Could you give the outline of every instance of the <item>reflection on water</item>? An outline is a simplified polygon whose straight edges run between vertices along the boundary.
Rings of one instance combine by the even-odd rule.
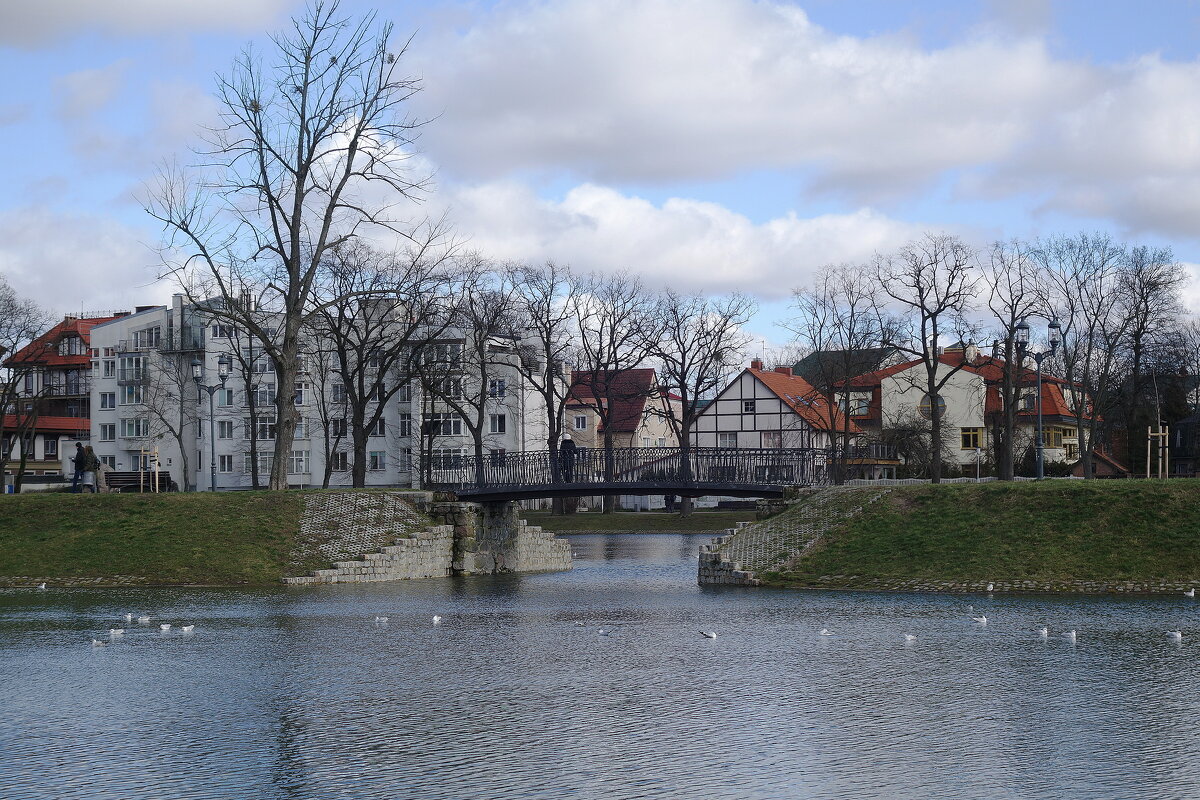
[[[0,592],[0,796],[27,798],[782,798],[1183,798],[1200,792],[1200,678],[1193,666],[1200,639],[1196,604],[1184,598],[1141,599],[969,597],[699,589],[695,584],[695,553],[704,536],[573,536],[576,570],[563,574],[273,590],[66,590]],[[90,640],[119,625],[130,629],[121,640],[93,649]],[[158,631],[158,622],[196,623],[193,635]],[[152,614],[152,625],[124,624],[126,612]],[[1074,646],[1057,635],[1071,627],[1080,631]],[[1164,631],[1183,630],[1183,645],[1170,642]],[[970,622],[984,612],[986,628]]]

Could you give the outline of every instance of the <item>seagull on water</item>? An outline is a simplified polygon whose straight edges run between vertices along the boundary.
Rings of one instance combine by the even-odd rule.
[[[1043,639],[1047,639],[1049,634],[1048,627],[1044,626],[1040,628],[1039,627],[1038,632],[1039,636]]]
[[[381,616],[377,615],[374,619],[375,623],[387,623],[390,619],[386,616]]]
[[[717,632],[707,632],[702,630],[698,632],[705,638],[710,639],[717,639]]]
[[[981,626],[985,626],[989,623],[986,615],[978,617],[972,617],[972,620],[976,623]]]
[[[609,636],[611,633],[611,631],[603,628],[598,629],[598,634],[601,636]]]
[[[819,635],[824,636],[833,636],[834,634],[826,628],[822,628],[819,632]]]
[[[1182,642],[1182,633],[1179,631],[1170,631],[1166,634],[1175,642]]]
[[[148,616],[141,616],[136,619],[139,624],[149,624],[152,619]]]
[[[194,624],[190,624],[192,625],[187,625],[181,626],[181,631],[186,634],[194,632]]]
[[[109,633],[110,637],[115,637],[123,635],[126,630],[117,628],[118,629],[109,629],[108,633]]]
[[[43,582],[39,584],[37,588],[40,590],[46,590],[47,586],[45,582]]]
[[[1067,640],[1073,643],[1077,641],[1077,634],[1074,629],[1070,631],[1063,634],[1063,637]]]
[[[170,630],[171,626],[171,624],[160,624],[159,628],[161,629],[159,630],[165,632]]]
[[[585,622],[581,620],[575,621],[575,625],[579,627],[583,627],[585,626]]]
[[[433,626],[440,625],[442,621],[442,617],[439,615],[434,615],[432,619]]]
[[[991,593],[994,589],[994,584],[990,583],[987,586],[987,591]]]
[[[1195,588],[1193,587],[1188,589],[1183,592],[1184,596],[1191,598],[1195,598]],[[42,587],[44,589],[44,583]]]
[[[133,620],[133,616],[131,613],[127,613],[124,615],[124,619],[127,623],[131,623]]]
[[[910,642],[915,641],[917,637],[912,634],[904,634],[904,638],[906,642]]]
[[[107,646],[107,642],[106,642],[93,638],[91,641],[92,647],[100,647]]]

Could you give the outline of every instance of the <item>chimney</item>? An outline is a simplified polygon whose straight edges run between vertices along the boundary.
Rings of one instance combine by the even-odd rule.
[[[774,372],[787,376],[791,377],[793,373],[792,372],[792,368],[787,366],[777,366],[774,368]]]
[[[966,363],[973,365],[979,361],[980,355],[980,349],[973,343],[968,343],[964,349],[964,359]]]
[[[762,371],[764,368],[764,363],[759,359],[754,359],[751,361],[750,368],[753,370]]]

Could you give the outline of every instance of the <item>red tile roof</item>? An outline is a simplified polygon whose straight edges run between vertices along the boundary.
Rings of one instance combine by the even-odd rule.
[[[803,378],[786,372],[769,371],[751,367],[745,371],[756,378],[809,424],[819,430],[841,432],[843,428],[845,417],[819,391]],[[849,433],[854,434],[862,433],[852,420],[849,424]]]
[[[653,368],[638,368],[614,373],[573,371],[569,405],[594,408],[607,402],[612,405],[607,424],[613,432],[634,433],[642,419],[646,401],[656,390],[656,374]],[[605,427],[602,421],[597,429],[603,433]]]
[[[84,318],[67,317],[44,334],[38,337],[12,356],[6,363],[25,363],[51,367],[68,367],[73,366],[86,367],[90,365],[90,357],[86,352],[81,355],[59,355],[57,349],[58,342],[67,335],[76,334],[82,339],[85,348],[90,347],[90,331],[94,326],[118,318],[115,314],[111,316]]]
[[[90,430],[90,418],[81,417],[49,416],[41,415],[36,419],[34,428],[36,432],[42,433],[53,432],[75,435],[79,432]],[[4,429],[6,433],[10,433],[19,427],[21,420],[17,415],[4,415]]]

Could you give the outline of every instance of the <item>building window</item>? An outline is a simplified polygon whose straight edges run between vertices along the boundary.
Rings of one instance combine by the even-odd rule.
[[[931,418],[932,408],[934,404],[929,395],[924,394],[918,406],[918,410],[921,416],[927,419]],[[939,395],[936,399],[936,404],[938,416],[941,417],[945,414],[945,401],[943,397]]]
[[[216,339],[228,339],[233,338],[234,330],[233,326],[226,324],[213,324],[211,327],[211,338]]]
[[[348,460],[346,452],[338,451],[331,454],[330,462],[332,471],[343,472],[348,471]]]
[[[144,389],[142,385],[127,385],[120,388],[120,405],[137,405],[142,403],[144,399]]]
[[[112,378],[116,376],[116,361],[111,359],[102,361],[103,369],[103,378]]]
[[[61,356],[69,356],[82,355],[86,354],[87,350],[83,345],[81,338],[77,336],[68,336],[59,341],[58,348],[58,354]]]
[[[299,381],[295,382],[294,404],[298,406],[305,404],[306,393],[308,388],[308,384],[304,382]]]
[[[489,417],[489,432],[493,434],[502,434],[506,432],[506,414],[491,414]]]
[[[226,454],[218,455],[218,471],[221,473],[233,473],[234,457],[235,456]]]
[[[447,413],[435,413],[426,416],[423,425],[423,431],[428,435],[438,436],[462,435],[462,419],[457,414]]]
[[[982,437],[983,429],[979,427],[964,427],[960,429],[960,447],[964,450],[974,450],[982,447]]]
[[[108,466],[109,468],[116,469],[116,456],[112,455],[103,455],[98,457],[102,465]]]
[[[489,381],[489,397],[496,398],[503,398],[506,396],[507,384],[506,379],[493,379]]]
[[[442,397],[448,399],[460,399],[462,396],[462,381],[458,378],[445,378],[441,381],[439,392]]]
[[[147,329],[133,332],[134,349],[138,350],[147,350],[158,347],[161,343],[161,327],[155,327]]]
[[[304,418],[297,418],[294,434],[294,439],[308,439],[308,433],[306,421]]]
[[[463,450],[460,448],[434,448],[431,453],[431,467],[435,470],[442,470],[457,469],[461,468],[463,459]]]
[[[368,435],[374,437],[381,437],[385,435],[385,419],[381,416],[372,424],[368,426]]]
[[[756,401],[752,399],[750,400],[743,400],[742,413],[747,414],[754,414],[756,410]]]
[[[331,419],[331,435],[336,438],[339,437],[346,437],[348,428],[347,425],[347,420],[343,418]]]
[[[259,407],[274,405],[276,398],[275,384],[273,381],[269,382],[264,381],[254,388],[255,396],[255,404]]]
[[[1036,396],[1033,394],[1026,394],[1021,399],[1021,408],[1024,410],[1034,410],[1036,403]]]
[[[138,417],[136,418],[123,418],[120,420],[121,430],[120,434],[122,438],[131,438],[144,437],[148,435],[148,421],[146,418]]]
[[[145,366],[143,357],[139,356],[121,357],[117,378],[120,380],[127,381],[144,380],[146,376]]]
[[[244,434],[244,439],[249,440],[253,431],[257,440],[274,440],[276,433],[276,421],[274,416],[258,416],[257,419],[248,417],[243,419],[244,426],[243,430]]]
[[[386,455],[385,451],[368,451],[368,471],[383,471],[386,467]]]
[[[272,469],[273,463],[273,453],[258,453],[258,471],[260,476],[269,475]],[[244,454],[243,472],[250,475],[253,471],[253,460],[250,453]]]
[[[296,450],[291,452],[289,459],[288,470],[288,474],[307,474],[309,471],[309,450]]]
[[[412,385],[410,381],[404,379],[400,384],[397,390],[395,397],[398,402],[410,402],[412,399]]]
[[[216,404],[220,407],[230,407],[234,405],[234,389],[219,389],[216,394]]]
[[[717,437],[718,441],[718,447],[737,449],[737,432],[730,432],[728,433],[718,433]]]
[[[588,417],[585,415],[575,415],[573,421],[573,429],[579,431],[583,431],[587,429],[588,425]]]
[[[381,362],[381,353],[379,348],[373,348],[367,353],[366,366],[371,369],[378,369]]]
[[[1058,449],[1062,449],[1063,445],[1063,433],[1062,429],[1051,427],[1045,430],[1045,439],[1044,446],[1047,448]]]
[[[412,417],[411,413],[399,413],[398,435],[402,437],[412,437]]]
[[[347,402],[347,394],[345,385],[341,383],[334,383],[331,387],[331,398],[333,403],[338,404],[343,404]]]
[[[102,392],[100,395],[100,409],[112,409],[116,407],[116,394],[112,392]]]
[[[230,420],[217,421],[217,435],[218,439],[232,439],[234,436],[234,423]]]
[[[99,440],[108,442],[115,441],[116,437],[116,423],[110,424],[105,423],[99,425]]]
[[[782,448],[782,431],[763,431],[760,435],[760,447],[768,449],[778,449]]]
[[[845,413],[848,407],[848,412],[850,416],[867,416],[870,412],[870,398],[866,396],[852,396],[848,398],[844,397],[839,399],[839,406]]]
[[[47,459],[58,456],[58,440],[55,438],[44,438],[44,455]]]
[[[462,343],[435,344],[425,350],[423,359],[426,364],[447,369],[457,370],[461,368]]]

